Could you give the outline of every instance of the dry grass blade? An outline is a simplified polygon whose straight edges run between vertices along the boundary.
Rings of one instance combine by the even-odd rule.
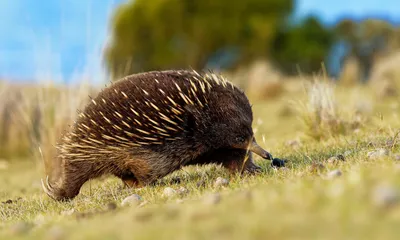
[[[357,111],[354,109],[350,109],[350,111],[346,111],[345,105],[341,105],[337,101],[335,85],[333,82],[323,81],[315,79],[306,86],[306,99],[302,101],[291,102],[297,111],[300,119],[305,127],[305,133],[306,135],[315,139],[324,139],[340,135],[345,135],[350,133],[361,126],[363,119],[359,117]]]

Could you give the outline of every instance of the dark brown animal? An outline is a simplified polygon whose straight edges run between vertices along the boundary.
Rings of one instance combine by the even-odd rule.
[[[71,131],[66,134],[58,146],[58,156],[61,162],[61,175],[57,182],[51,183],[47,180],[43,187],[48,196],[56,200],[66,200],[74,198],[79,192],[82,185],[89,180],[105,174],[111,174],[122,179],[125,184],[131,187],[146,186],[186,165],[218,163],[234,173],[255,173],[261,168],[253,163],[252,152],[272,161],[272,155],[261,148],[255,140],[252,129],[253,116],[251,106],[244,93],[221,76],[211,73],[198,73],[191,70],[169,71],[155,71],[127,76],[102,91],[89,103],[73,125]]]

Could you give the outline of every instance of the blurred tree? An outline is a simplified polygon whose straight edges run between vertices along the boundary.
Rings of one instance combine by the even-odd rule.
[[[308,16],[305,20],[298,24],[293,26],[288,26],[279,31],[273,43],[273,46],[271,50],[271,55],[275,65],[287,74],[297,74],[300,67],[302,73],[309,74],[320,70],[325,59],[328,55],[335,40],[333,31],[323,26],[315,16]]]
[[[205,67],[210,58],[216,53],[222,49],[228,48],[239,53],[235,64],[246,62],[255,58],[265,57],[274,38],[278,27],[293,10],[293,0],[250,0],[246,1],[236,0],[150,0],[132,0],[117,9],[111,22],[112,38],[105,51],[105,63],[113,78],[136,72],[143,71],[169,68],[190,67],[197,69]]]
[[[347,47],[348,50],[342,61],[344,63],[349,59],[356,59],[360,68],[360,80],[368,80],[372,66],[375,59],[378,55],[388,50],[390,46],[396,44],[396,36],[395,29],[387,22],[375,19],[368,19],[363,21],[357,22],[350,19],[344,19],[335,26],[335,32],[339,40],[343,42]]]

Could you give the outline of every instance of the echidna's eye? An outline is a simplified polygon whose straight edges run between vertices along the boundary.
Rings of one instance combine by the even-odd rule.
[[[239,143],[244,143],[245,139],[243,138],[245,137],[240,136],[236,137],[236,141]]]

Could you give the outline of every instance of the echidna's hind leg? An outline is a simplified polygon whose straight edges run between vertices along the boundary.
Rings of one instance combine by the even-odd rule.
[[[134,188],[139,188],[143,187],[152,183],[156,180],[153,176],[153,170],[151,166],[149,165],[148,161],[140,157],[136,156],[135,156],[130,160],[125,163],[125,167],[129,170],[130,174],[123,175],[121,178],[124,183],[129,187]]]
[[[134,175],[133,173],[129,171],[119,176],[118,176],[122,181],[125,187],[128,188],[137,188],[141,186],[141,185],[138,180]]]

